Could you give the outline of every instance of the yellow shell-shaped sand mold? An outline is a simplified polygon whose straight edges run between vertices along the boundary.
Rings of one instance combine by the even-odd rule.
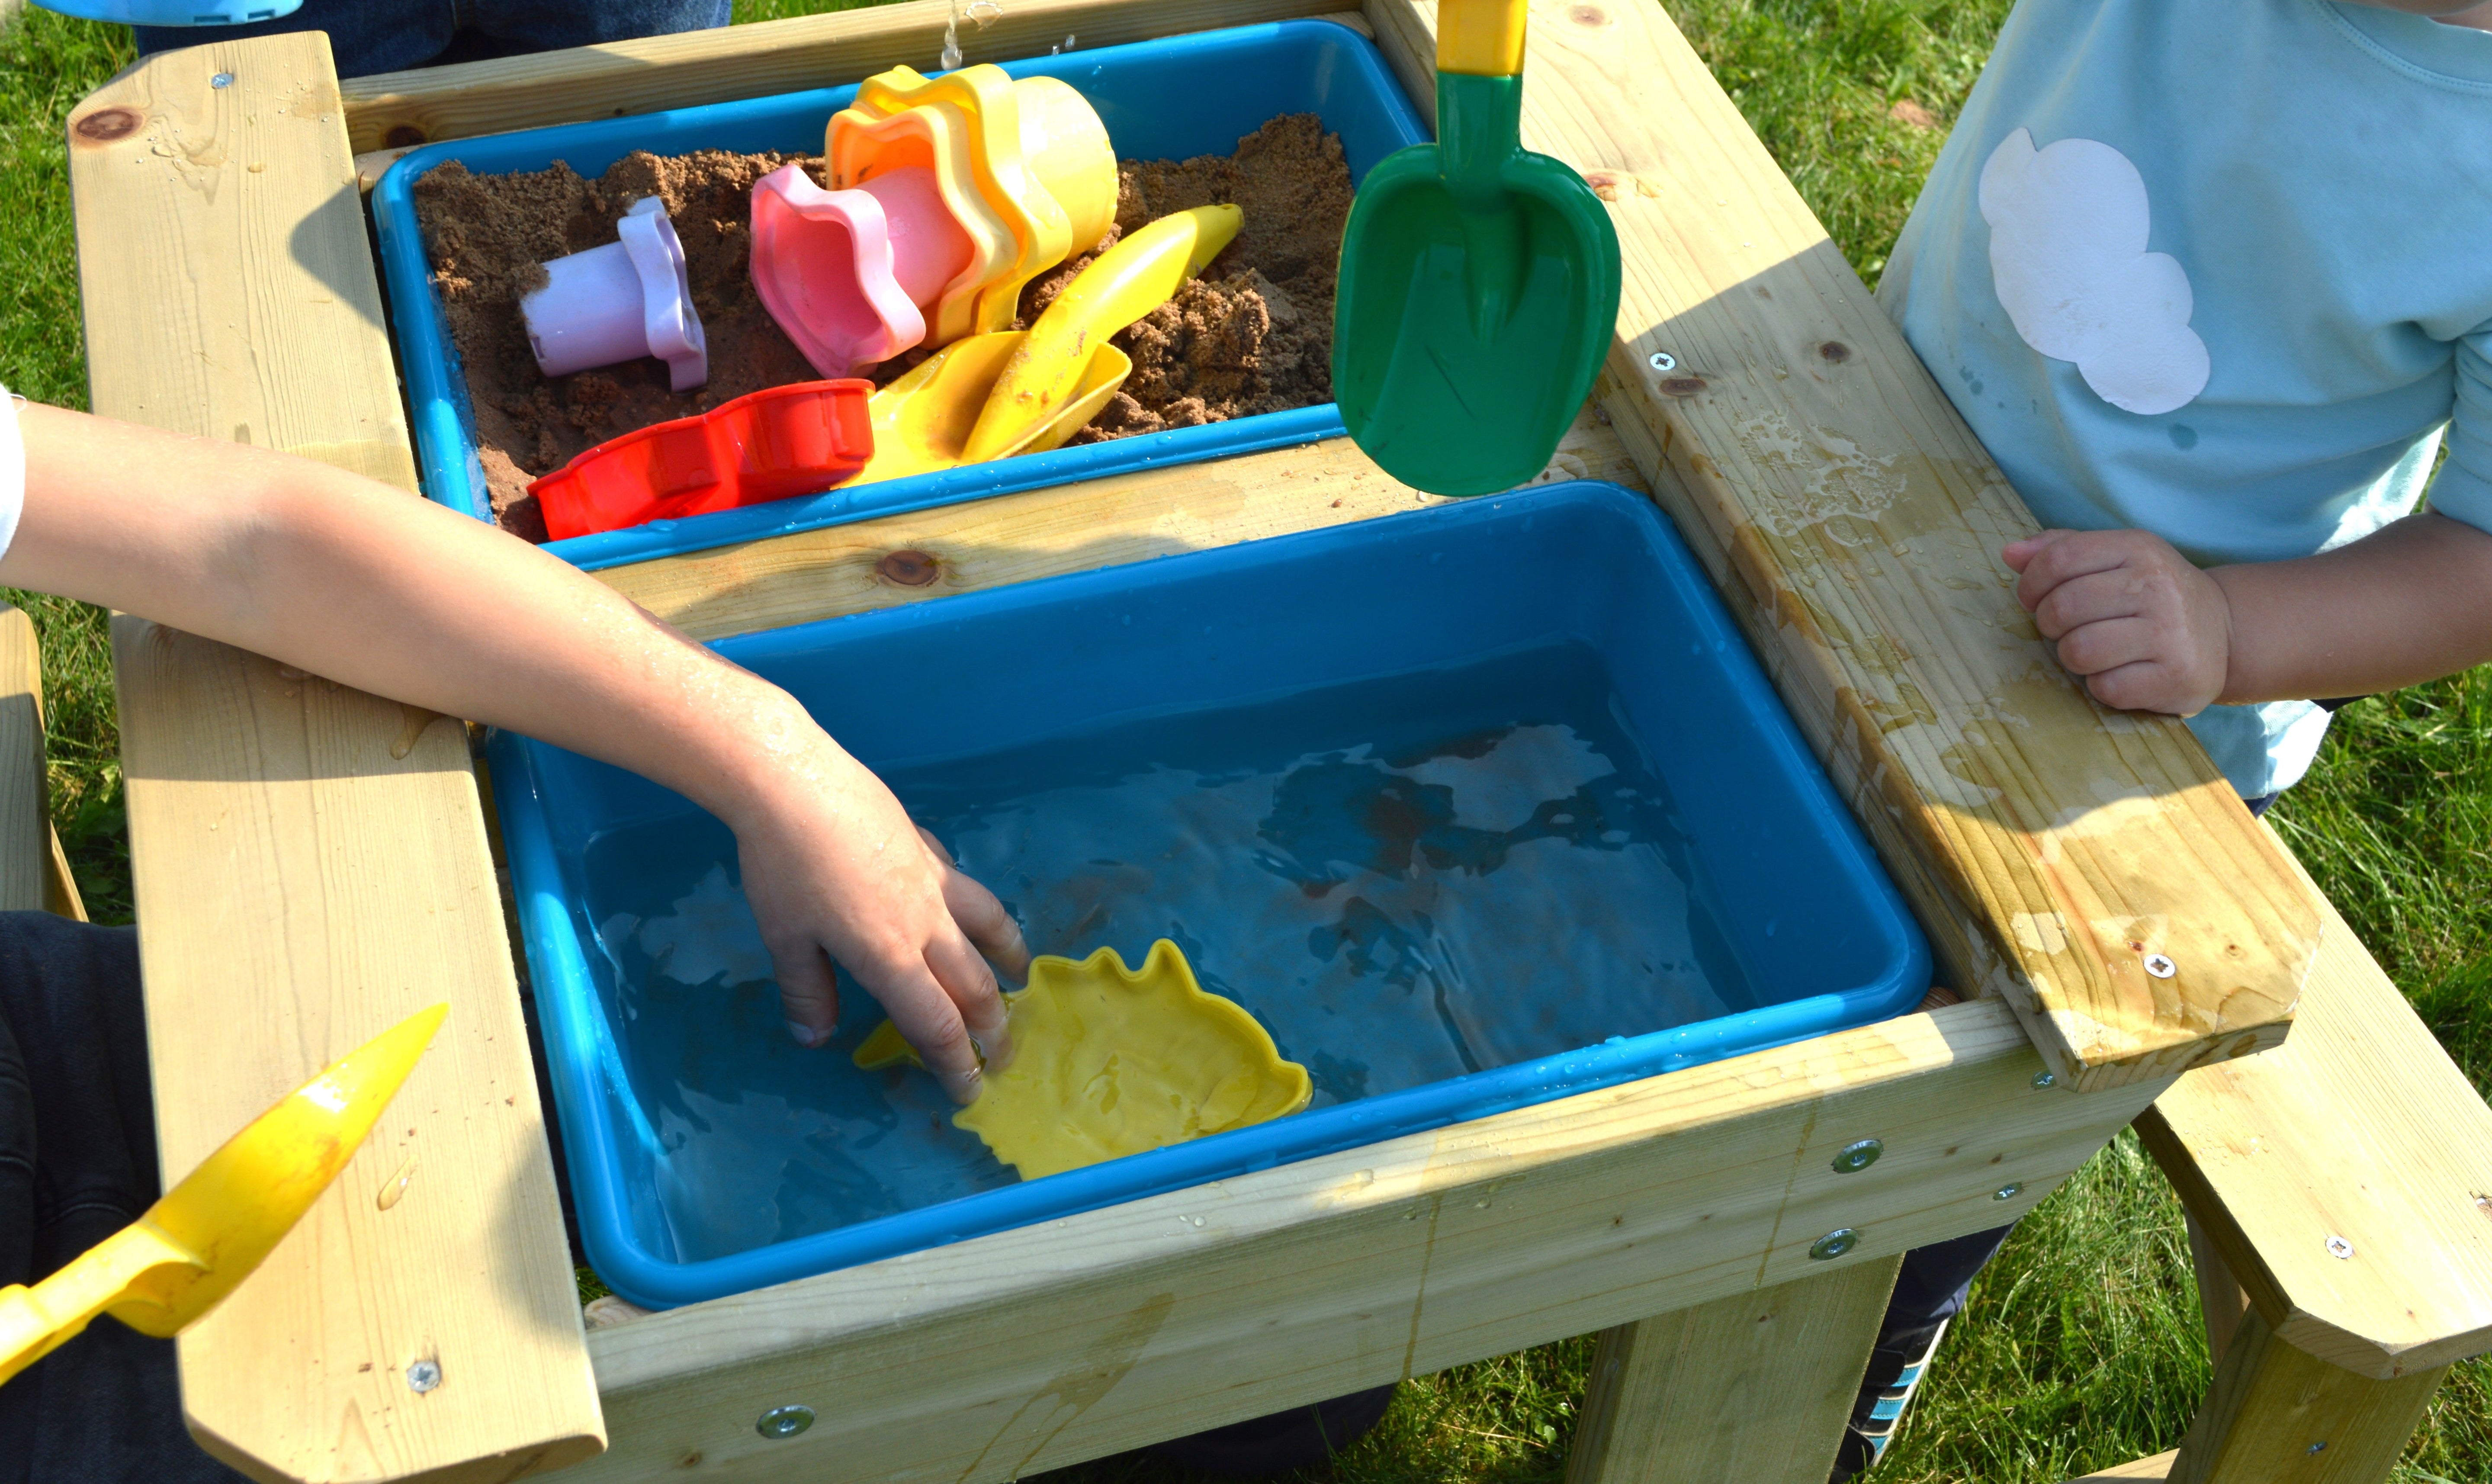
[[[1027,990],[1008,996],[1015,1052],[1011,1065],[992,1076],[977,1102],[956,1114],[954,1125],[977,1134],[1000,1161],[1034,1178],[1273,1119],[1305,1108],[1313,1091],[1306,1068],[1282,1058],[1267,1032],[1239,1005],[1202,991],[1175,943],[1155,941],[1140,970],[1129,970],[1112,948],[1102,948],[1083,962],[1049,955],[1032,960]],[[888,1022],[857,1048],[853,1061],[870,1070],[913,1055]]]

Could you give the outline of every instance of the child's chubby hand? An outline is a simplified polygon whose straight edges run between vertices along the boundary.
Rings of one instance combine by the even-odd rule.
[[[958,871],[933,836],[917,828],[883,783],[810,724],[774,741],[772,760],[727,820],[737,835],[743,886],[773,962],[790,1035],[806,1046],[819,1046],[831,1037],[841,1014],[834,961],[874,995],[955,1100],[966,1105],[979,1095],[984,1066],[1001,1069],[1013,1053],[995,969],[1019,982],[1030,959],[1019,928],[990,891]]]
[[[2232,643],[2232,614],[2226,592],[2217,579],[2192,565],[2165,540],[2142,530],[2078,531],[2053,529],[2010,544],[2001,553],[2007,566],[2021,575],[2016,595],[2067,669],[2086,678],[2089,691],[2100,701],[2115,708],[2193,716],[2217,699],[2226,688]]]

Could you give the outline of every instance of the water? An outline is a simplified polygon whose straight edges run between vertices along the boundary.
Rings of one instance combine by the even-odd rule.
[[[1019,916],[1034,950],[1082,957],[1104,943],[1136,965],[1156,936],[1177,940],[1205,987],[1245,1005],[1312,1075],[1319,1107],[1730,1014],[1757,1004],[1749,976],[1719,925],[1665,787],[1618,718],[1608,681],[1590,651],[1566,645],[1231,709],[1154,718],[999,754],[885,771],[906,805]],[[589,914],[619,989],[624,1056],[664,1159],[660,1196],[684,1261],[722,1256],[1012,1182],[921,1073],[858,1073],[846,1054],[882,1017],[864,994],[845,983],[841,1034],[829,1050],[806,1053],[786,1039],[765,955],[739,889],[730,835],[706,815],[689,814],[598,835],[585,851]]]

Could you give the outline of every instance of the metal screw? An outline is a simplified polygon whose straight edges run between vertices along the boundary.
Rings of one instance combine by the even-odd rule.
[[[1809,1250],[1810,1259],[1821,1261],[1832,1260],[1846,1255],[1857,1245],[1859,1234],[1854,1229],[1844,1228],[1836,1230],[1818,1239]]]
[[[2355,1250],[2352,1243],[2341,1235],[2329,1234],[2325,1240],[2325,1248],[2332,1256],[2340,1260],[2350,1260],[2354,1255]]]
[[[2022,1182],[2008,1182],[1994,1193],[1994,1201],[2007,1201],[2020,1194],[2023,1188]]]
[[[1857,1140],[1844,1146],[1832,1161],[1832,1168],[1838,1172],[1856,1172],[1874,1164],[1883,1152],[1883,1142],[1874,1138]]]
[[[1656,371],[1666,372],[1676,370],[1678,364],[1675,356],[1665,351],[1655,351],[1648,358],[1648,365]]]
[[[410,1388],[417,1393],[428,1393],[441,1385],[442,1372],[437,1360],[427,1358],[414,1361],[406,1368],[405,1379]]]
[[[232,74],[220,72],[211,77],[211,87],[218,89],[222,89],[230,86],[234,79]]]
[[[756,1429],[760,1436],[774,1440],[790,1439],[806,1431],[816,1421],[816,1412],[809,1407],[801,1405],[786,1405],[768,1410],[757,1418]]]
[[[2049,1088],[2056,1085],[2056,1077],[2048,1070],[2035,1074],[2032,1081],[2032,1085],[2037,1088]]]
[[[2160,953],[2154,953],[2147,956],[2144,961],[2144,966],[2149,973],[2156,978],[2167,979],[2174,977],[2177,972],[2177,964],[2169,957]]]

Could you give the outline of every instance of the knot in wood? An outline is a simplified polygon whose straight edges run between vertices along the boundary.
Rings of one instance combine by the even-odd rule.
[[[1675,397],[1692,397],[1706,389],[1708,383],[1701,376],[1693,375],[1672,377],[1663,381],[1658,389],[1665,395]]]
[[[1567,14],[1570,21],[1580,26],[1595,27],[1607,24],[1609,20],[1607,14],[1599,6],[1588,4],[1580,4],[1570,8]]]
[[[877,572],[883,579],[901,585],[918,587],[933,584],[940,575],[940,562],[929,552],[913,549],[903,549],[886,553],[877,564]]]
[[[124,138],[137,131],[142,123],[141,115],[133,107],[117,106],[102,109],[78,119],[73,125],[73,133],[82,139],[101,143]]]
[[[1839,364],[1849,360],[1853,353],[1848,345],[1838,341],[1827,341],[1819,347],[1819,355],[1827,362]]]

